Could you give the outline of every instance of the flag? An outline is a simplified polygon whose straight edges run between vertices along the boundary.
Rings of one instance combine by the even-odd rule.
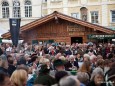
[[[9,21],[10,27],[10,31],[12,42],[15,47],[17,47],[19,38],[20,26],[21,19],[19,18],[10,18]]]

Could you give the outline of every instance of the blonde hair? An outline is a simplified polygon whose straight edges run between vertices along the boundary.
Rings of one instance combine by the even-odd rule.
[[[14,86],[24,86],[24,83],[27,79],[27,72],[25,70],[21,69],[17,70],[15,70],[11,76],[11,78],[10,79]],[[26,84],[26,83],[25,82],[25,84]]]
[[[45,63],[50,62],[50,60],[42,57],[39,62],[39,63],[43,64],[47,64]]]

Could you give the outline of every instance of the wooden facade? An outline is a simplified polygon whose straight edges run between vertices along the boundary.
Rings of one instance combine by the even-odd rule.
[[[21,32],[20,36],[27,42],[32,43],[32,40],[37,40],[41,42],[50,40],[54,40],[56,42],[64,42],[68,44],[71,44],[73,42],[82,42],[82,43],[90,41],[97,41],[94,39],[95,40],[88,39],[88,35],[91,34],[115,34],[115,31],[109,29],[101,26],[96,25],[83,21],[79,20],[63,14],[55,11],[55,12],[42,18],[28,24],[21,27]],[[10,33],[6,33],[2,35],[4,39],[5,38],[10,38]]]

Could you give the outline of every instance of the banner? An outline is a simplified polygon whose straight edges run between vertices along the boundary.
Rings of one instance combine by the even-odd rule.
[[[90,34],[92,35],[88,35],[88,39],[110,39],[115,38],[115,35],[114,34],[110,35],[94,35]]]
[[[10,30],[12,42],[15,47],[17,47],[19,38],[20,27],[20,23],[21,19],[19,18],[20,19],[16,18],[13,18],[9,19],[10,26]]]

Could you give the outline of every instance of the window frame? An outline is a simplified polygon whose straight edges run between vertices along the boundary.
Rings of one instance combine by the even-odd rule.
[[[10,14],[9,7],[9,3],[7,1],[3,1],[2,3],[2,18],[9,18]],[[7,5],[3,5],[5,3],[7,3]]]
[[[78,12],[76,13],[71,13],[71,17],[78,19],[79,19],[79,13]],[[72,15],[76,14],[76,17],[72,16]]]
[[[115,11],[115,10],[111,10],[110,14],[111,12],[111,17],[110,15],[111,19],[111,23],[115,23],[115,17],[114,20],[113,22],[112,17],[112,12]],[[115,16],[115,14],[113,15]]]
[[[32,2],[29,0],[25,0],[24,6],[25,16],[26,17],[32,17]],[[28,2],[26,1],[30,2],[30,5],[25,3]]]
[[[20,2],[18,1],[13,1],[13,17],[16,18],[20,18],[21,17],[21,13]],[[15,6],[14,3],[20,4],[16,6]],[[15,13],[16,12],[18,13]]]
[[[91,19],[91,23],[95,24],[99,24],[99,16],[99,11],[90,11]],[[93,19],[94,22],[92,22],[92,12],[93,13],[95,13],[95,17],[94,14],[93,15],[93,16],[95,19]],[[97,16],[98,17],[97,20],[96,18]],[[97,14],[97,15],[96,17],[96,12]],[[96,21],[97,21],[97,22],[96,23]]]

